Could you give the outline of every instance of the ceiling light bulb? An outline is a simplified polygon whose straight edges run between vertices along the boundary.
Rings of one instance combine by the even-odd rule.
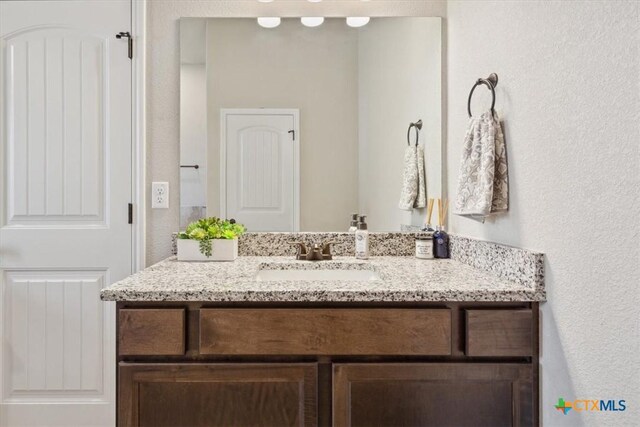
[[[258,16],[257,21],[259,25],[265,28],[274,28],[280,25],[281,21],[281,18],[277,17],[259,17]]]
[[[272,0],[257,0],[260,2],[265,3],[269,3],[274,1]]]
[[[311,27],[316,27],[321,25],[324,21],[324,17],[303,17],[302,16],[301,21],[304,26]]]
[[[365,25],[370,21],[370,17],[347,17],[346,20],[347,25],[354,28],[361,27]]]

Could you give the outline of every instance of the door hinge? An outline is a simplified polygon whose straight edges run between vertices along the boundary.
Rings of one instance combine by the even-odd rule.
[[[295,138],[295,130],[291,129],[293,130],[289,130],[288,133],[291,134],[292,134],[293,141],[297,140]]]
[[[133,224],[133,205],[132,203],[128,203],[128,224]]]
[[[119,32],[116,36],[117,39],[127,38],[128,46],[128,55],[129,59],[132,59],[133,55],[133,40],[131,35],[130,32]]]

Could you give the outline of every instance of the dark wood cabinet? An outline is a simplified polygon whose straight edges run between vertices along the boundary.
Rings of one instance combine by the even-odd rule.
[[[315,364],[212,364],[208,363],[190,364],[130,364],[122,363],[119,367],[118,426],[161,427],[196,427],[265,426],[281,427],[290,426],[317,426],[317,369]]]
[[[466,336],[465,353],[469,356],[531,356],[533,349],[533,315],[531,309],[521,309],[519,310],[466,310]]]
[[[335,426],[361,426],[472,427],[533,426],[532,407],[532,370],[529,364],[488,364],[472,363],[468,364],[440,363],[423,364],[404,363],[400,364],[336,364],[333,368],[333,421]]]
[[[464,302],[296,303],[118,302],[118,379],[117,418],[119,427],[150,426],[156,427],[247,426],[418,426],[457,427],[506,426],[533,427],[539,424],[538,397],[538,304],[525,302],[485,303]]]
[[[249,355],[254,354],[273,355],[449,355],[451,351],[451,314],[449,309],[317,309],[313,308],[299,309],[265,309],[200,309],[200,329],[199,348],[200,354]]]
[[[185,309],[180,308],[176,309],[125,309],[119,310],[118,315],[119,324],[118,339],[119,354],[128,356],[141,355],[183,355],[185,351]]]

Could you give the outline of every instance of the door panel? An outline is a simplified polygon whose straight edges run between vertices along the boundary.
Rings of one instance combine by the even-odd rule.
[[[243,129],[238,132],[239,148],[240,155],[239,162],[240,176],[238,204],[238,213],[249,212],[253,209],[259,209],[279,211],[282,207],[283,191],[283,179],[280,161],[284,147],[281,138],[281,133],[273,129],[262,129],[253,127]]]
[[[99,299],[99,293],[105,282],[104,271],[48,271],[28,272],[8,272],[5,284],[5,309],[4,336],[6,341],[12,343],[12,351],[8,352],[5,365],[8,374],[5,383],[4,398],[12,401],[28,400],[32,393],[54,400],[65,400],[71,397],[94,397],[103,391],[103,354],[104,348],[102,327],[104,314],[103,305]]]
[[[130,0],[76,0],[51,2],[35,1],[0,1],[0,138],[0,292],[1,345],[0,352],[0,425],[113,425],[115,421],[114,325],[115,306],[98,300],[100,289],[132,273],[132,229],[128,222],[127,207],[131,200],[131,62],[128,57],[126,40],[116,40],[115,33],[131,29]]]
[[[297,171],[296,126],[296,115],[292,113],[275,114],[227,113],[223,111],[225,140],[226,140],[225,174],[222,206],[227,208],[223,215],[246,225],[250,231],[294,231],[297,225],[296,215],[298,199],[296,190],[298,184]]]
[[[8,225],[49,224],[104,224],[105,214],[105,170],[105,137],[104,126],[107,119],[107,98],[103,95],[108,64],[105,58],[107,41],[87,32],[70,30],[58,27],[36,27],[6,38],[6,73],[7,153],[7,221]]]

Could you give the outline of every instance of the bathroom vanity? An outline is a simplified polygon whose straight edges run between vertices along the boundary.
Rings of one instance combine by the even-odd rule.
[[[118,306],[118,420],[120,426],[304,425],[367,426],[381,425],[432,426],[472,426],[537,425],[537,303],[294,303],[150,303],[120,302]]]
[[[377,256],[365,261],[338,255],[331,261],[297,261],[291,256],[241,256],[234,263],[183,263],[170,258],[102,291],[102,299],[117,301],[118,426],[315,425],[353,426],[392,425],[417,426],[538,426],[538,302],[545,300],[543,283],[526,282],[526,277],[541,281],[541,255],[497,245],[479,249],[488,243],[453,237],[452,260],[425,261],[406,256]],[[374,248],[391,253],[401,239],[405,249],[413,238],[397,236],[396,243],[382,244],[389,238],[373,234]],[[245,237],[244,252],[261,247],[259,233]],[[492,273],[469,264],[502,254],[491,266]],[[510,261],[519,263],[510,274],[507,270]],[[337,252],[343,251],[338,234]]]
[[[393,232],[403,224],[421,225],[427,216],[422,202],[408,204],[414,211],[397,209],[405,171],[405,151],[424,161],[424,179],[414,178],[430,198],[443,196],[442,91],[443,26],[440,18],[412,17],[374,18],[363,28],[352,28],[341,18],[327,18],[321,27],[309,29],[297,18],[284,18],[278,27],[265,29],[253,18],[188,18],[180,20],[180,197],[180,228],[205,215],[232,218],[254,232],[239,238],[239,258],[231,263],[183,263],[170,258],[102,291],[103,300],[117,301],[117,413],[119,426],[519,426],[538,426],[538,303],[545,300],[541,254],[451,236],[451,260],[416,260],[414,234]],[[354,234],[326,232],[347,229],[352,212],[368,215],[370,259],[355,260]],[[330,241],[333,260],[324,252]]]

